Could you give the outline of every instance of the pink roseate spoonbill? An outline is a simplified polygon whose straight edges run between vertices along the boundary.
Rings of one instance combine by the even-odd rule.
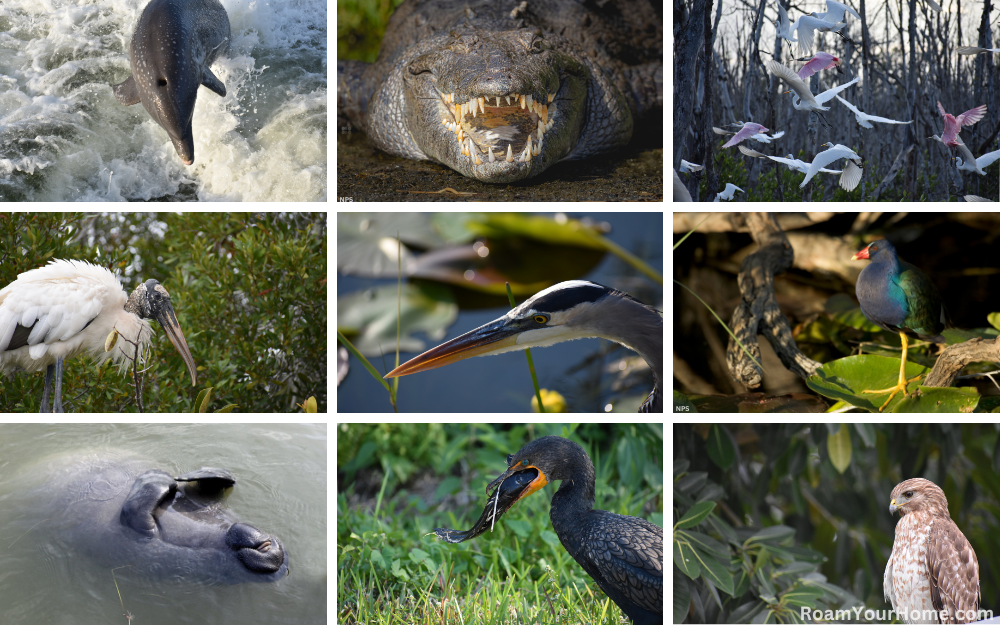
[[[841,74],[845,74],[841,66],[841,60],[830,53],[824,52],[819,52],[811,59],[799,70],[797,74],[800,79],[805,80],[819,71],[834,68]]]
[[[958,146],[958,151],[963,155],[960,157],[955,157],[957,168],[960,170],[974,172],[980,175],[985,175],[984,169],[996,161],[1000,156],[1000,150],[993,151],[977,158],[974,156],[965,144],[960,142]]]
[[[758,133],[767,132],[769,129],[758,123],[749,122],[744,124],[742,129],[738,132],[725,144],[721,147],[726,148],[734,146],[746,139]]]
[[[46,266],[21,273],[16,280],[0,290],[0,373],[15,370],[36,371],[47,370],[41,406],[41,412],[47,412],[53,374],[55,378],[54,412],[63,412],[61,387],[64,360],[87,354],[100,365],[111,359],[124,373],[135,354],[135,349],[128,341],[139,344],[139,358],[150,346],[152,329],[147,319],[156,319],[187,365],[194,386],[196,382],[196,367],[165,288],[152,278],[141,284],[128,297],[115,274],[101,266],[78,260],[52,260]],[[124,339],[111,342],[115,330]]]
[[[826,143],[822,146],[831,146],[826,150],[817,154],[810,165],[805,177],[799,188],[802,188],[824,167],[837,160],[843,158],[847,159],[847,165],[840,177],[840,186],[846,190],[852,191],[860,181],[863,171],[862,160],[854,151],[842,145]]]
[[[956,49],[957,53],[961,55],[976,55],[984,53],[993,53],[1000,52],[1000,48],[993,49],[989,49],[977,47],[967,46],[963,46]]]
[[[863,127],[871,129],[875,127],[870,122],[874,121],[879,123],[900,124],[911,124],[912,120],[905,122],[893,120],[886,118],[866,114],[838,95],[835,97],[855,114],[857,122]]]
[[[981,105],[969,110],[957,117],[947,113],[938,100],[937,105],[941,114],[944,119],[945,126],[941,141],[950,147],[957,147],[959,143],[957,138],[962,126],[971,126],[982,119],[985,115],[987,111],[987,105]]]

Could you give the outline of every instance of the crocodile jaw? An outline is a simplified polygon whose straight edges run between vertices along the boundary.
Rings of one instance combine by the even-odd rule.
[[[489,183],[507,183],[535,176],[570,154],[579,139],[584,118],[587,93],[587,69],[567,55],[550,52],[529,59],[519,58],[525,65],[515,68],[514,59],[480,51],[479,57],[450,51],[430,54],[414,60],[405,76],[405,105],[408,131],[414,142],[425,155],[469,177]]]

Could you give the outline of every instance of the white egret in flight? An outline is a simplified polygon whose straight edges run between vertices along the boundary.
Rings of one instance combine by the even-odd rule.
[[[980,175],[985,175],[984,169],[996,161],[1000,156],[1000,150],[993,151],[976,158],[964,143],[960,142],[958,146],[958,151],[963,155],[960,157],[955,157],[956,163],[958,169],[977,173]]]
[[[844,145],[826,143],[822,146],[831,146],[830,148],[817,154],[810,165],[805,178],[800,185],[801,189],[824,167],[837,160],[843,158],[847,159],[847,165],[840,177],[840,186],[848,191],[852,191],[859,184],[863,171],[861,157]]]
[[[1000,48],[993,49],[989,49],[977,47],[969,46],[963,46],[956,49],[957,53],[961,55],[976,55],[984,53],[996,52],[1000,52]]]
[[[969,110],[957,117],[947,113],[938,100],[937,105],[945,123],[944,132],[940,140],[950,147],[957,147],[959,144],[958,135],[962,126],[971,126],[982,119],[985,115],[987,111],[987,105],[981,105]]]
[[[717,195],[714,201],[719,202],[720,200],[724,200],[728,201],[733,199],[736,191],[744,192],[742,189],[731,183],[727,183],[725,190]]]
[[[681,164],[680,173],[688,173],[700,171],[704,169],[703,165],[694,164],[682,159]]]
[[[861,111],[849,102],[837,95],[836,98],[855,114],[857,122],[863,127],[871,129],[875,127],[870,122],[874,121],[879,123],[900,124],[911,124],[912,120],[905,122],[890,119],[867,114]]]
[[[797,110],[814,111],[827,111],[831,107],[825,107],[821,105],[832,99],[837,94],[852,85],[858,82],[858,77],[849,82],[827,90],[814,96],[806,83],[792,70],[772,60],[767,60],[766,65],[770,71],[785,82],[797,95],[793,97],[793,105]]]

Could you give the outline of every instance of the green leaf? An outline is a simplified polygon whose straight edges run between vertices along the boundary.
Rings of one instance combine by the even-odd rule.
[[[816,374],[807,380],[807,386],[812,390],[826,397],[846,402],[872,412],[877,412],[889,394],[863,393],[864,390],[883,389],[893,386],[898,380],[900,359],[871,355],[863,355],[844,358],[829,362],[816,370]],[[885,412],[936,412],[969,413],[975,408],[979,399],[978,391],[970,387],[958,389],[919,386],[919,380],[915,380],[906,387],[910,397],[904,398],[902,393],[897,394],[886,408]],[[905,371],[907,379],[926,373],[929,369],[907,359]]]
[[[689,612],[691,599],[691,589],[688,582],[682,575],[678,575],[677,571],[675,568],[674,575],[673,622],[679,623],[683,621]]]
[[[684,533],[691,543],[703,551],[720,559],[728,559],[731,555],[726,545],[712,538],[706,534],[695,531],[685,531]]]
[[[697,579],[701,573],[701,569],[698,558],[695,556],[693,547],[686,542],[681,542],[675,537],[673,550],[675,566],[691,579]]]
[[[691,507],[683,517],[675,524],[674,529],[681,529],[695,526],[701,523],[712,511],[717,504],[713,501],[707,501],[698,503]]]
[[[828,452],[831,462],[840,474],[844,473],[850,464],[852,451],[850,435],[846,424],[841,424],[839,431],[835,434],[829,434],[827,438]]]
[[[692,553],[698,558],[702,569],[702,575],[709,579],[721,590],[733,597],[734,588],[733,577],[724,564],[715,558],[699,549],[695,548]]]
[[[718,424],[713,424],[710,429],[706,443],[708,456],[719,467],[724,470],[728,470],[732,464],[735,458],[735,451],[728,435]]]
[[[1000,331],[1000,312],[992,312],[987,317],[988,322],[990,325]]]
[[[744,542],[748,546],[754,542],[759,542],[776,545],[789,538],[793,537],[795,533],[794,529],[790,527],[782,525],[778,525],[765,528],[751,536],[751,537]]]

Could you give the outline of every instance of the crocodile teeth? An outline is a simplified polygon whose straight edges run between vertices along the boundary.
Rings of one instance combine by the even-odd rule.
[[[520,155],[520,162],[530,162],[532,154],[532,146],[531,135],[529,135],[528,140],[523,151]]]
[[[548,103],[551,104],[552,102],[555,94],[549,94],[547,95]]]
[[[490,163],[495,162],[495,158],[494,154],[492,150],[492,146],[488,146],[488,159]]]
[[[468,141],[470,155],[472,156],[473,162],[477,165],[481,165],[482,161],[479,155],[478,150],[476,150],[474,146],[471,138],[469,138]]]
[[[512,148],[511,144],[508,144],[508,148],[505,161],[509,163],[513,162],[512,149]]]

